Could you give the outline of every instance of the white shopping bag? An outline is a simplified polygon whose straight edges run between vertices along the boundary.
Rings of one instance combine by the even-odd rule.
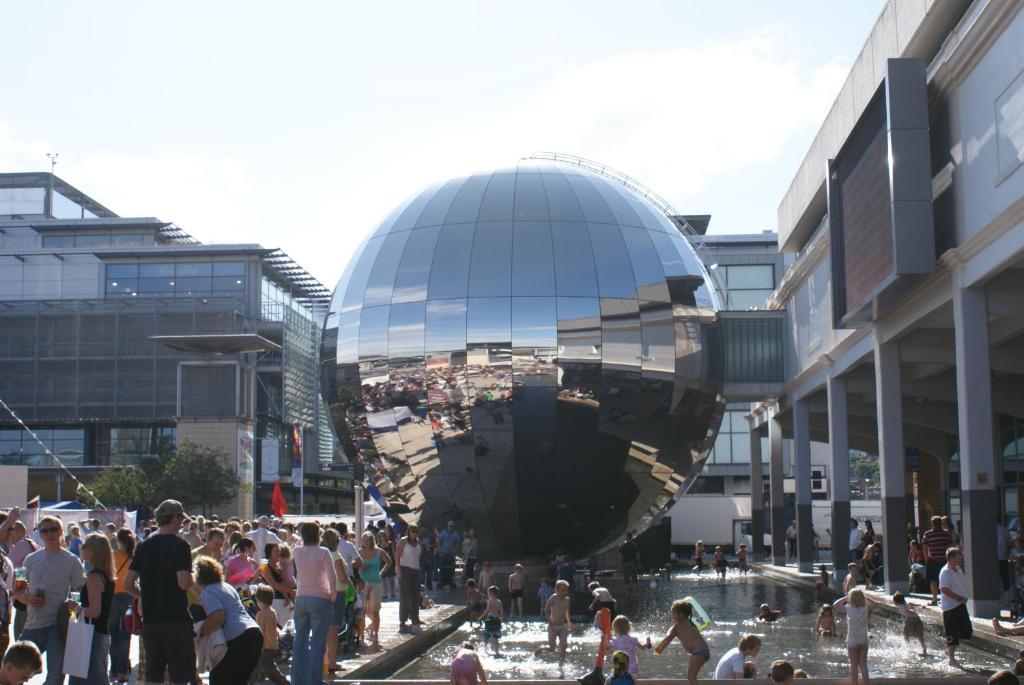
[[[94,626],[83,619],[79,619],[72,617],[69,621],[63,661],[63,672],[68,675],[87,679],[94,631]]]

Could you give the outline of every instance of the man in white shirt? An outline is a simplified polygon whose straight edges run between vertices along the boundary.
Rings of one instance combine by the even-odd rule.
[[[939,587],[944,630],[946,640],[949,666],[958,666],[955,656],[956,648],[960,640],[971,637],[973,629],[966,605],[968,588],[965,575],[962,569],[963,555],[959,547],[952,547],[947,550],[947,563],[939,572]]]
[[[849,553],[849,559],[853,561],[858,559],[863,555],[860,546],[863,536],[863,532],[859,527],[859,521],[855,518],[850,518],[850,524],[849,541],[848,545]]]
[[[245,536],[254,541],[256,548],[256,558],[262,560],[266,558],[265,547],[268,543],[282,544],[278,536],[268,529],[269,523],[269,519],[265,516],[261,516],[258,520],[258,527]]]

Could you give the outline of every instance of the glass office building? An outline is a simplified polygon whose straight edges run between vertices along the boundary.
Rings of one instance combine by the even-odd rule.
[[[337,467],[318,394],[319,335],[329,291],[280,251],[253,245],[202,245],[172,224],[151,218],[122,218],[51,174],[0,174],[0,396],[35,430],[48,449],[85,481],[100,469],[130,463],[156,454],[163,444],[186,438],[223,450],[245,479],[253,478],[254,495],[243,495],[233,506],[237,512],[267,511],[273,479],[290,482],[293,425],[304,439],[308,510],[331,511],[350,506],[350,482]],[[73,488],[63,487],[53,460],[6,412],[0,411],[0,463],[29,466],[30,494],[41,494],[44,500],[74,495]],[[288,498],[298,500],[290,484],[283,484]],[[263,466],[276,464],[278,474]]]

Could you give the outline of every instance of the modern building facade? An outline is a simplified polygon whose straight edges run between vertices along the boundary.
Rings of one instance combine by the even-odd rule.
[[[932,513],[949,513],[961,528],[973,615],[993,615],[1000,603],[1000,586],[995,559],[997,519],[1014,525],[1021,512],[1024,328],[1024,132],[1024,4],[1003,0],[945,0],[941,2],[888,2],[780,205],[778,213],[779,247],[793,259],[766,306],[786,313],[790,360],[779,397],[758,403],[749,415],[753,461],[765,437],[770,465],[773,556],[781,562],[784,495],[782,441],[792,439],[801,568],[811,567],[812,443],[828,446],[829,476],[835,484],[848,481],[850,449],[879,455],[887,589],[906,588],[906,524],[927,522]],[[849,520],[848,487],[831,487],[832,521]],[[847,560],[846,537],[833,536],[833,559],[840,568]]]
[[[320,331],[329,292],[283,252],[254,245],[203,245],[173,224],[153,218],[122,218],[51,173],[0,174],[0,396],[38,435],[55,456],[85,482],[103,468],[115,468],[158,453],[165,444],[188,440],[221,450],[248,489],[220,512],[244,514],[268,510],[272,481],[280,479],[295,511],[300,495],[291,484],[296,436],[301,439],[305,474],[302,488],[308,511],[334,511],[351,506],[350,477],[335,468],[333,442],[319,401],[318,382]],[[29,466],[29,492],[49,501],[74,496],[51,457],[4,411],[0,410],[0,462]]]

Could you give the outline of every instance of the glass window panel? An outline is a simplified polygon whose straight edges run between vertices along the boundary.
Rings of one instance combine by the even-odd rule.
[[[214,276],[245,276],[245,262],[214,262],[212,267]]]
[[[477,221],[483,196],[492,175],[488,174],[477,174],[470,177],[463,184],[453,200],[444,221],[447,224],[472,223]]]
[[[51,215],[56,218],[81,218],[82,210],[79,205],[57,191],[53,189],[51,200]]]
[[[509,222],[489,222],[476,224],[476,235],[473,244],[469,292],[479,296],[507,296],[511,295],[512,274],[513,223]]]
[[[692,275],[688,270],[686,262],[679,252],[678,248],[669,235],[657,232],[648,232],[653,244],[659,256],[664,274],[669,277]]]
[[[772,292],[771,290],[741,290],[739,291],[729,291],[728,296],[728,308],[735,310],[743,310],[760,307]]]
[[[217,276],[212,278],[212,290],[216,292],[239,292],[244,290],[244,278],[240,276]]]
[[[717,462],[725,464],[732,462],[732,446],[730,434],[720,434],[716,439],[714,446],[716,452]]]
[[[588,222],[611,224],[616,223],[614,216],[601,196],[587,177],[579,175],[566,177]]]
[[[451,180],[444,184],[429,200],[414,225],[416,227],[437,226],[443,224],[454,199],[465,182],[465,178]]]
[[[75,243],[75,237],[72,235],[59,236],[47,235],[42,236],[42,247],[46,248],[67,247],[74,247]]]
[[[415,197],[410,197],[405,199],[388,214],[377,226],[372,235],[372,237],[382,236],[390,232],[395,222],[402,214]]]
[[[635,230],[628,228],[623,228],[621,232],[631,261],[638,288],[638,296],[643,299],[665,302],[669,302],[669,295],[659,257],[649,237],[649,233],[645,230]]]
[[[427,352],[438,352],[461,351],[465,349],[466,339],[466,318],[467,304],[465,299],[444,300],[428,301],[426,307],[425,348]]]
[[[551,228],[549,222],[516,222],[514,226],[512,292],[513,296],[538,295],[555,295],[554,264],[552,250]]]
[[[176,277],[175,284],[175,291],[179,294],[208,294],[212,289],[211,277]]]
[[[481,201],[478,221],[507,221],[513,219],[513,208],[516,174],[493,174]]]
[[[176,275],[188,277],[205,276],[212,276],[212,264],[209,262],[180,262],[176,264]]]
[[[660,232],[664,232],[665,226],[658,220],[657,215],[665,216],[658,210],[648,203],[638,198],[626,189],[622,189],[620,192],[629,205],[639,218],[643,226],[649,230]]]
[[[355,263],[355,267],[352,271],[348,287],[344,293],[342,311],[351,311],[362,306],[367,281],[371,270],[384,239],[383,235],[371,239],[367,242],[363,254],[359,256]]]
[[[549,297],[513,297],[512,302],[512,346],[520,348],[554,348],[557,344],[557,330],[556,299]]]
[[[138,291],[138,279],[126,279],[122,278],[112,279],[108,278],[106,282],[106,293],[110,296],[130,296]]]
[[[106,274],[108,279],[123,278],[133,278],[139,276],[139,266],[136,264],[108,264],[106,267]]]
[[[399,359],[413,357],[422,357],[424,353],[424,336],[425,302],[420,302],[393,305],[390,309],[390,315],[388,341],[388,354],[390,359]]]
[[[536,173],[526,173],[520,172],[516,176],[514,207],[516,221],[547,221],[549,217],[548,207],[540,174]]]
[[[412,229],[424,208],[434,195],[441,188],[441,184],[437,183],[430,186],[413,199],[395,221],[389,233],[394,233],[405,230]]]
[[[138,280],[138,286],[139,292],[143,294],[154,293],[173,293],[175,289],[174,280],[166,278],[144,278]]]
[[[467,344],[480,343],[500,343],[511,344],[511,298],[469,298],[467,313]]]
[[[774,288],[774,270],[772,265],[728,265],[723,267],[727,275],[727,285],[729,289],[751,289],[755,288],[768,289]]]
[[[337,359],[337,364],[350,364],[358,361],[359,335],[361,312],[357,311],[341,313],[338,330]]]
[[[595,297],[599,294],[593,254],[586,225],[582,223],[552,222],[552,235],[557,294],[564,296],[588,296]]]
[[[108,243],[113,247],[141,246],[144,242],[144,237],[140,234],[124,234],[113,232]]]
[[[388,351],[388,334],[390,306],[364,308],[361,313],[359,328],[359,356],[360,360],[371,358],[386,358]]]
[[[429,275],[437,240],[441,229],[437,226],[412,232],[407,240],[397,274],[392,298],[392,302],[414,302],[426,299]]]
[[[552,221],[567,221],[580,222],[585,220],[582,210],[566,177],[556,173],[546,173],[541,175],[548,206],[549,214]]]
[[[751,457],[749,435],[738,433],[731,433],[732,457],[733,463],[749,464]]]
[[[390,303],[398,266],[409,235],[409,231],[393,232],[385,236],[383,244],[377,256],[368,280],[362,306],[376,306]]]
[[[105,234],[101,235],[76,235],[76,247],[94,247],[109,246],[111,238],[109,234]]]
[[[428,299],[462,298],[467,296],[469,268],[475,226],[471,224],[461,224],[459,225],[447,225],[442,228],[435,251],[428,289]]]
[[[143,278],[168,277],[172,280],[175,275],[175,265],[172,263],[141,263],[139,266],[139,276]]]
[[[614,215],[616,222],[623,226],[642,227],[642,223],[625,198],[618,192],[617,188],[611,186],[608,182],[597,179],[592,179],[592,184],[598,191]]]
[[[602,361],[605,366],[615,369],[641,371],[641,330],[639,308],[636,300],[602,298],[601,303],[602,337]]]
[[[44,214],[45,188],[0,188],[0,215],[11,215]]]
[[[636,297],[636,286],[631,266],[619,226],[588,223],[588,228],[595,260],[600,296],[605,297]]]

